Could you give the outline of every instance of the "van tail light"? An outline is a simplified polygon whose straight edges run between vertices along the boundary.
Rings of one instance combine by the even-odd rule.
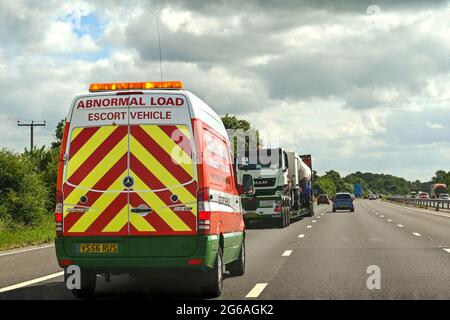
[[[210,229],[211,223],[211,213],[209,199],[210,201],[209,188],[205,188],[199,190],[197,194],[197,217],[198,235],[209,235],[211,231]]]
[[[66,148],[69,132],[70,123],[67,121],[65,124],[64,129],[63,138],[61,142],[60,154],[59,155],[58,161],[57,182],[56,187],[57,191],[62,191],[64,167],[66,158]]]
[[[63,235],[63,196],[62,192],[58,191],[56,194],[56,203],[55,214],[55,218],[56,236],[58,237],[62,237]]]

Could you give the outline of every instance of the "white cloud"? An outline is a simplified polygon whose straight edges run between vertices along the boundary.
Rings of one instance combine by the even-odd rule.
[[[444,125],[436,123],[433,123],[429,121],[426,121],[427,128],[428,127],[432,129],[444,129],[445,127]]]

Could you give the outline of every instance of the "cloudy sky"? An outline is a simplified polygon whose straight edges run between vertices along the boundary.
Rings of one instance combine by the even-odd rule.
[[[36,144],[49,144],[56,122],[65,117],[73,95],[87,92],[89,83],[94,82],[158,80],[160,71],[155,15],[160,19],[164,79],[184,80],[187,89],[197,94],[220,114],[235,114],[249,121],[263,132],[265,144],[279,145],[304,153],[312,153],[319,174],[334,168],[344,174],[358,170],[394,174],[410,179],[429,180],[437,169],[450,170],[450,6],[449,1],[371,1],[297,0],[237,1],[233,0],[211,1],[189,0],[165,1],[51,1],[0,0],[0,146],[19,151],[29,145],[29,130],[16,126],[17,120],[47,120],[48,127],[36,129]]]

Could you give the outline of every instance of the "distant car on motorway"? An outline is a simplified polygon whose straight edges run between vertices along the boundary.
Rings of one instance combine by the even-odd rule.
[[[439,200],[450,200],[450,197],[448,193],[440,193],[438,197]]]
[[[324,204],[328,204],[328,205],[330,204],[330,200],[327,194],[320,194],[317,199],[317,205]]]
[[[377,196],[374,194],[370,194],[369,196],[369,200],[377,200]]]
[[[354,213],[354,205],[352,197],[353,196],[349,193],[336,193],[333,203],[333,212],[336,212],[336,210],[349,210]]]
[[[421,192],[420,194],[419,192],[418,198],[421,199],[429,199],[429,194],[426,192]]]

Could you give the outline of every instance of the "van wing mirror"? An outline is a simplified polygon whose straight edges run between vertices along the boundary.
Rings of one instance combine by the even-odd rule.
[[[247,195],[251,195],[255,194],[254,183],[254,181],[252,175],[246,174],[244,174],[243,177],[243,193]]]

